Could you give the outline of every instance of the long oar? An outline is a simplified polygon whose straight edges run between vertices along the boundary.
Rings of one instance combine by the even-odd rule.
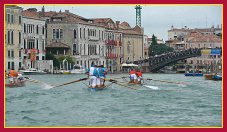
[[[126,85],[118,82],[119,81],[115,80],[110,79],[109,81],[113,83],[117,84],[121,86],[126,87],[130,89],[137,90],[137,89]]]
[[[122,76],[124,77],[120,77],[112,78],[113,79],[117,79],[128,78],[126,77]]]
[[[116,81],[121,83],[125,83],[127,82],[120,81],[118,80],[105,78],[104,80],[107,81],[111,82],[112,81]]]
[[[148,78],[145,80],[149,80],[161,82],[171,83],[178,84],[185,84],[186,86],[186,83],[178,82],[169,81],[163,80],[159,80]]]
[[[50,88],[54,88],[66,85],[73,83],[80,82],[81,81],[89,79],[87,78],[81,78],[83,79],[76,80],[62,84],[55,86],[54,86]]]

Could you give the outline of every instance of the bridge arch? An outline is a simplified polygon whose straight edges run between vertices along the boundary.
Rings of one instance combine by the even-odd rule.
[[[149,69],[151,72],[155,72],[159,70],[165,66],[170,65],[168,64],[174,63],[180,60],[183,60],[188,58],[197,57],[201,56],[201,49],[186,49],[188,50],[184,50],[171,52],[164,54],[160,55],[152,56],[147,59],[142,60],[134,61],[134,64],[149,64]]]

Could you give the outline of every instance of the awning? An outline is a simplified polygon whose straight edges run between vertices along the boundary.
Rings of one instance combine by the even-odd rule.
[[[128,66],[133,67],[138,67],[138,65],[131,63],[132,64],[128,64]]]
[[[211,55],[221,55],[221,49],[211,49]]]
[[[128,66],[128,64],[124,63],[120,66]]]

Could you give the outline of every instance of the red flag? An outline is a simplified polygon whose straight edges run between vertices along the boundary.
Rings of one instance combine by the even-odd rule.
[[[30,54],[30,59],[31,61],[35,61],[36,59],[36,49],[32,48],[34,49],[30,49],[31,55]]]

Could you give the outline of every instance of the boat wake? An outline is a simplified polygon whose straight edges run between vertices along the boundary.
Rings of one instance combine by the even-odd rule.
[[[46,83],[42,83],[41,85],[43,89],[49,90],[50,89],[54,87],[54,86]]]
[[[158,90],[159,88],[155,86],[147,85],[143,85],[144,87],[155,90]]]
[[[185,84],[178,84],[179,87],[187,87],[187,85]]]

